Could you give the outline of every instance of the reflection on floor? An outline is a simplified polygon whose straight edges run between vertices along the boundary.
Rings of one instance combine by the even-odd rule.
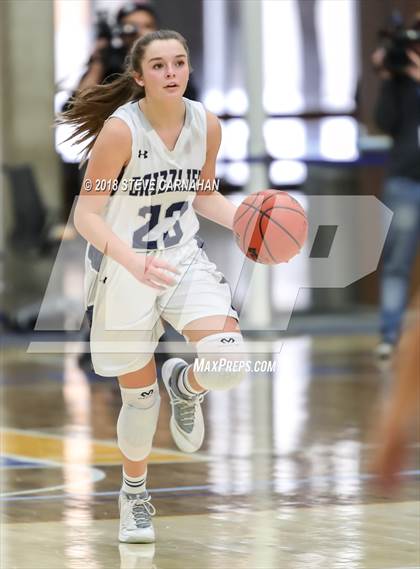
[[[121,400],[114,380],[102,380],[77,368],[75,355],[28,355],[22,347],[10,345],[5,352],[2,412],[2,460],[3,566],[21,569],[147,567],[163,569],[186,568],[327,568],[382,569],[419,567],[419,471],[415,461],[417,445],[413,445],[412,462],[404,467],[402,491],[393,499],[382,497],[371,485],[368,465],[372,449],[368,434],[378,397],[385,392],[390,379],[388,371],[378,369],[370,356],[375,337],[359,336],[313,338],[301,336],[267,344],[267,355],[258,357],[275,363],[273,373],[252,373],[235,391],[212,393],[204,400],[207,435],[203,449],[195,455],[184,455],[176,450],[169,434],[169,405],[163,390],[161,412],[149,473],[149,485],[158,514],[155,520],[158,538],[156,546],[130,546],[117,544],[117,494],[120,482],[119,452],[115,444],[115,426]]]

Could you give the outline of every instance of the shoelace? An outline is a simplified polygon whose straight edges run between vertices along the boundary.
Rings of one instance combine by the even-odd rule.
[[[173,398],[173,404],[179,407],[179,418],[182,424],[181,427],[192,427],[194,423],[196,407],[196,403],[201,403],[204,398],[204,394],[197,395],[190,399],[179,398],[172,390]]]
[[[141,498],[137,497],[132,499],[135,502],[132,509],[134,520],[137,527],[141,527],[145,525],[149,525],[150,517],[156,515],[156,509],[150,501],[151,499],[151,495],[146,498]]]

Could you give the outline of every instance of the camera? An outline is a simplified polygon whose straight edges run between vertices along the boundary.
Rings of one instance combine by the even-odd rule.
[[[97,40],[103,39],[110,42],[112,38],[112,30],[108,22],[107,12],[103,11],[99,11],[96,13],[95,34]]]
[[[414,26],[409,28],[405,27],[404,23],[399,13],[395,12],[392,17],[391,22],[391,26],[387,29],[383,29],[379,31],[379,36],[382,40],[385,51],[385,55],[382,66],[388,71],[394,74],[404,74],[406,69],[411,63],[406,51],[409,49],[413,49],[416,44],[420,45],[420,22],[416,22]]]
[[[111,80],[117,75],[124,71],[126,57],[130,47],[133,42],[138,36],[138,29],[135,25],[119,23],[111,26],[108,22],[107,14],[104,12],[98,12],[96,16],[96,39],[104,41],[97,55],[103,65],[104,71],[104,82]]]
[[[137,37],[138,33],[138,30],[136,26],[132,24],[127,24],[118,23],[113,26],[109,24],[106,12],[99,11],[96,15],[96,38],[107,40],[109,44],[114,44],[118,47],[127,38]]]

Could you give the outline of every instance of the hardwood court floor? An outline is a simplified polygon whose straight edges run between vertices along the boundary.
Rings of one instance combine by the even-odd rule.
[[[420,567],[419,479],[418,444],[412,444],[411,458],[403,473],[404,484],[396,497],[386,498],[373,488],[367,469],[372,450],[368,434],[378,396],[383,394],[390,379],[388,371],[377,369],[369,353],[376,339],[365,336],[287,338],[280,353],[278,342],[272,345],[277,368],[274,374],[253,373],[233,392],[211,393],[204,404],[207,434],[203,450],[192,456],[176,451],[168,429],[169,405],[163,388],[160,418],[149,473],[149,486],[157,512],[155,519],[157,538],[156,545],[122,545],[117,542],[117,497],[120,481],[119,453],[114,440],[120,397],[114,381],[88,376],[77,368],[74,356],[28,355],[23,348],[11,346],[4,350],[2,400],[2,515],[3,519],[1,567],[5,569],[77,569],[81,568],[234,569],[391,569]]]

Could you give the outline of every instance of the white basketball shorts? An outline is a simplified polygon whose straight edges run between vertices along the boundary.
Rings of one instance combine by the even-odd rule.
[[[203,317],[221,315],[238,319],[237,313],[231,305],[232,300],[230,286],[194,238],[183,246],[163,250],[153,251],[146,253],[167,261],[180,270],[181,274],[176,276],[177,283],[165,291],[159,291],[139,282],[123,267],[108,257],[104,259],[105,263],[101,269],[94,301],[90,340],[93,367],[97,374],[107,377],[119,376],[141,369],[149,362],[164,331],[162,320],[168,321],[180,334],[188,323]]]

